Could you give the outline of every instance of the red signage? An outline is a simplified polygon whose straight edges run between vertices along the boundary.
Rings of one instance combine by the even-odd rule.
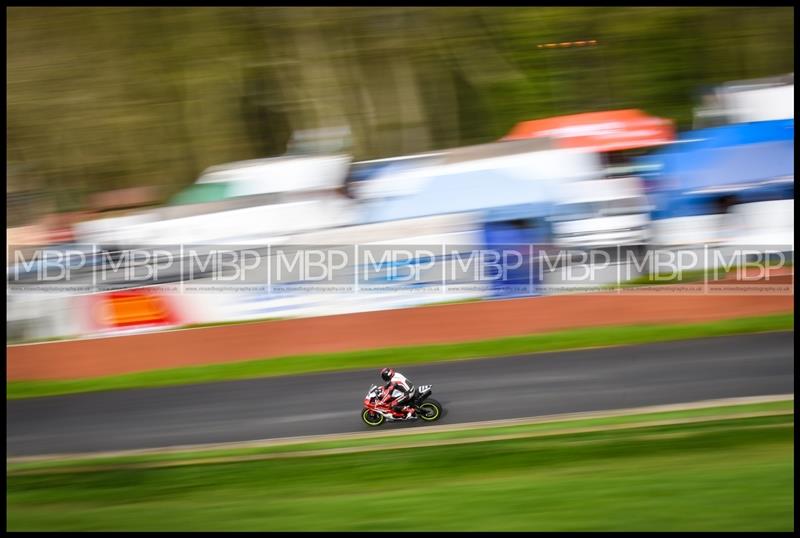
[[[675,138],[674,126],[670,120],[646,115],[642,111],[634,109],[587,113],[526,121],[517,124],[503,140],[515,140],[546,137],[554,139],[558,148],[584,148],[602,152],[616,151],[654,146],[672,142]]]
[[[166,297],[155,292],[144,289],[104,293],[89,297],[89,320],[93,328],[99,330],[174,326],[179,324],[180,320],[172,302]]]

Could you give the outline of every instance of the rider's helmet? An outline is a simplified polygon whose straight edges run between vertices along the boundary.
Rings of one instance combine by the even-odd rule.
[[[383,369],[382,369],[380,374],[382,379],[387,382],[389,382],[395,374],[395,370],[391,368],[385,368]]]

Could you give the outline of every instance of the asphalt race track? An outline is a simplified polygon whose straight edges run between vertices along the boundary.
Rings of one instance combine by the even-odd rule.
[[[794,393],[793,331],[600,349],[421,365],[399,369],[416,384],[433,384],[433,397],[442,402],[447,412],[439,424],[444,424],[689,402],[709,399]],[[379,382],[378,369],[292,376],[175,387],[115,391],[7,401],[7,456],[16,456],[131,449],[361,431],[368,429],[360,421],[361,400],[371,384]],[[383,425],[382,430],[426,426],[417,423]]]

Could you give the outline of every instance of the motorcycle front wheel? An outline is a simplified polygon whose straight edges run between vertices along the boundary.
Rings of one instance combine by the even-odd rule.
[[[370,427],[374,427],[382,425],[386,420],[384,416],[371,410],[367,408],[363,408],[361,417],[364,423]]]
[[[430,422],[436,421],[441,417],[442,411],[442,405],[436,400],[429,398],[419,406],[419,410],[418,417],[423,420]]]

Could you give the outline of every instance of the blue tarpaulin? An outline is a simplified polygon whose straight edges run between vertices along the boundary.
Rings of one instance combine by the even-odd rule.
[[[503,275],[493,275],[491,296],[497,298],[539,295],[538,288],[541,284],[538,265],[532,257],[534,249],[550,242],[545,219],[515,219],[513,220],[498,220],[486,222],[484,226],[484,248],[491,251],[514,254],[504,257],[502,267]]]
[[[679,138],[682,142],[668,147],[655,154],[640,159],[639,163],[651,167],[652,171],[644,176],[648,191],[658,206],[653,218],[665,218],[707,213],[715,200],[722,196],[733,195],[740,202],[793,198],[794,154],[793,119],[725,126],[682,133]]]

